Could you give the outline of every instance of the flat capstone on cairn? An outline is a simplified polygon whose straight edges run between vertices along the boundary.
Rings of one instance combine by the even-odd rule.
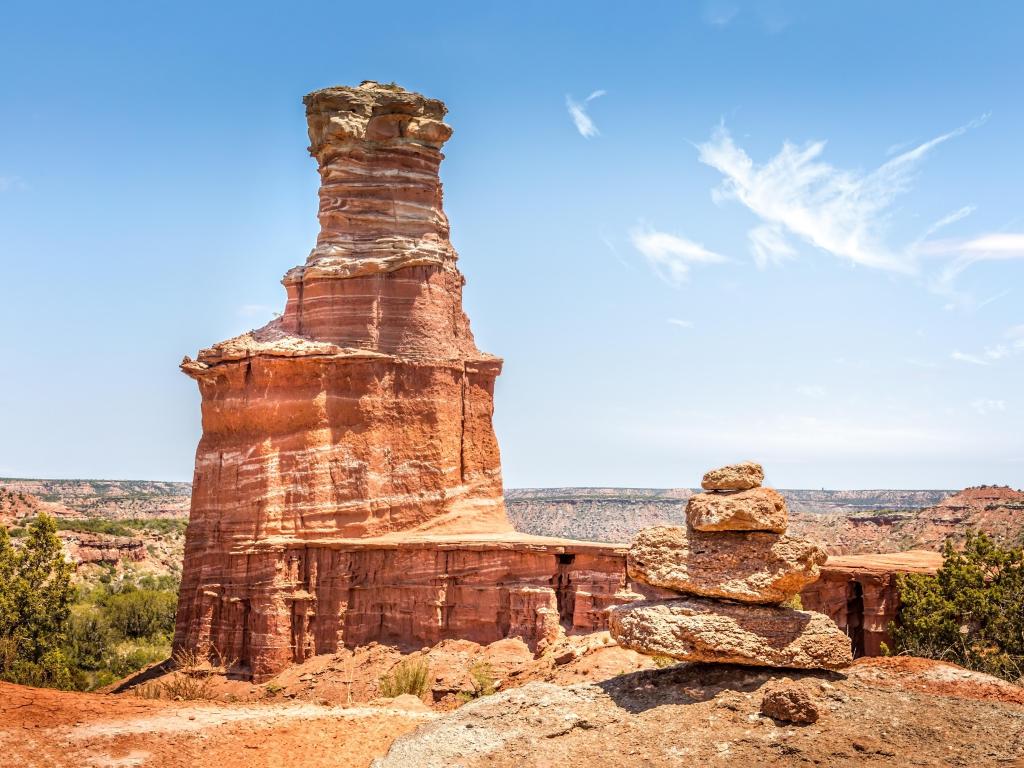
[[[620,645],[646,654],[666,656],[680,661],[721,663],[801,669],[840,669],[852,663],[850,639],[824,614],[782,606],[819,577],[819,570],[828,555],[814,542],[786,535],[788,512],[784,498],[774,489],[763,487],[764,473],[760,464],[746,462],[709,471],[702,480],[703,491],[687,502],[687,526],[656,526],[639,531],[628,551],[627,567],[630,578],[652,588],[652,598],[614,607],[610,613],[610,632]]]

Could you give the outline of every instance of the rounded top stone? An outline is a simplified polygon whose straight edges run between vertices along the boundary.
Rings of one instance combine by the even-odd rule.
[[[393,83],[384,84],[367,80],[356,86],[335,86],[311,92],[304,97],[311,145],[310,153],[318,157],[323,150],[332,145],[346,145],[357,142],[381,144],[414,144],[438,149],[452,135],[452,128],[442,121],[447,111],[443,102],[405,89]]]
[[[747,461],[711,470],[704,475],[701,485],[704,490],[724,490],[741,491],[761,486],[764,480],[764,470],[760,464],[752,461]]]

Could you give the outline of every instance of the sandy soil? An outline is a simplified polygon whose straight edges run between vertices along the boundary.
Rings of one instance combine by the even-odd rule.
[[[29,688],[0,683],[0,766],[26,768],[85,766],[104,768],[143,766],[150,768],[257,768],[298,764],[310,768],[365,768],[373,757],[384,753],[395,738],[436,715],[429,712],[385,707],[327,707],[309,703],[267,704],[198,703],[150,701],[127,695],[80,694]]]

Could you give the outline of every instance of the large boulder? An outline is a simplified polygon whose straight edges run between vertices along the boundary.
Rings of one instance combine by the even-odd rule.
[[[750,603],[779,603],[797,594],[807,585],[818,579],[820,567],[828,557],[824,550],[812,542],[775,533],[759,532],[700,532],[677,526],[657,526],[642,530],[635,538],[628,552],[627,569],[631,578],[645,584],[700,596],[721,598]]]
[[[756,462],[748,461],[711,470],[706,473],[702,480],[702,487],[706,490],[745,490],[761,486],[764,480],[764,472],[762,466]]]
[[[758,487],[743,491],[703,493],[692,496],[688,502],[686,511],[688,524],[698,531],[764,531],[784,533],[789,522],[785,499],[775,489]]]
[[[610,610],[611,634],[620,645],[642,653],[667,656],[681,661],[722,663],[808,669],[840,669],[852,663],[850,639],[826,615],[773,606],[753,606],[695,598],[672,599],[616,606]]]

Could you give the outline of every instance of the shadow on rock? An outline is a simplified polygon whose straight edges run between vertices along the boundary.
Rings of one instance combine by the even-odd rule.
[[[797,680],[808,678],[831,682],[846,679],[842,673],[823,671],[811,671],[765,667],[695,663],[681,663],[666,668],[634,672],[593,684],[601,689],[621,708],[634,714],[666,705],[684,705],[707,701],[726,691],[751,694],[770,681],[786,678]]]

